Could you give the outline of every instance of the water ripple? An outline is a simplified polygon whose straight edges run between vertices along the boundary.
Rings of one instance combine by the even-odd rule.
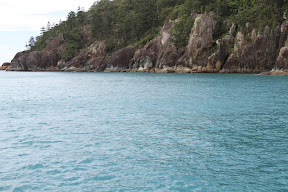
[[[0,73],[1,98],[6,98],[0,105],[0,182],[0,191],[222,191],[288,191],[288,186],[288,120],[288,81],[287,77],[265,77],[249,75],[209,74],[183,74],[77,73]]]

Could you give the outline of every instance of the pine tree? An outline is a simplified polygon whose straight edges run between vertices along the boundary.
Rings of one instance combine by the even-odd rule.
[[[41,35],[43,35],[44,32],[46,32],[46,30],[44,26],[42,26],[40,30]]]
[[[46,31],[49,31],[51,29],[51,25],[49,21],[47,22]]]

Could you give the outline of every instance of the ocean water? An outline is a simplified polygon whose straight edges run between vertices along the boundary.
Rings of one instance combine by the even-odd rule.
[[[137,73],[89,73],[33,72],[0,72],[0,191],[137,191],[268,191],[288,191],[288,77],[262,76],[235,74],[159,74]]]

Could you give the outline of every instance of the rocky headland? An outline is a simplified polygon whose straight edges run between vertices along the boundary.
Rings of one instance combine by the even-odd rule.
[[[65,41],[61,33],[47,44],[46,48],[40,51],[25,51],[17,53],[10,63],[4,63],[0,69],[10,71],[64,71],[87,72],[140,72],[173,73],[248,73],[270,75],[288,75],[288,21],[286,20],[282,25],[272,29],[267,26],[264,30],[260,31],[253,29],[253,26],[249,26],[250,31],[244,34],[237,29],[237,25],[232,23],[228,24],[230,29],[224,36],[218,39],[213,39],[213,34],[216,23],[212,13],[208,14],[198,14],[194,15],[194,25],[191,31],[187,47],[178,48],[171,42],[172,36],[170,30],[176,22],[169,21],[164,24],[158,36],[148,42],[145,46],[133,45],[123,48],[112,53],[108,53],[105,48],[105,41],[95,41],[91,45],[84,49],[75,57],[68,61],[64,61],[61,57],[61,52],[65,47]],[[91,33],[89,26],[84,26],[85,34],[82,41],[87,42],[91,40]]]

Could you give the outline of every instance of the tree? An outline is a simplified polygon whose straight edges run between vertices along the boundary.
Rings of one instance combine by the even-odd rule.
[[[136,9],[136,13],[137,13],[136,17],[136,21],[138,25],[137,28],[139,29],[137,30],[140,36],[144,34],[145,34],[145,32],[154,27],[158,26],[157,15],[157,9],[156,5],[155,0],[138,0],[137,2]]]
[[[44,26],[42,26],[40,30],[41,35],[43,35],[44,32],[46,32],[46,30]]]
[[[31,36],[29,40],[29,46],[32,47],[35,45],[35,40],[33,36]]]
[[[79,5],[78,7],[77,12],[77,21],[80,26],[84,26],[85,22],[85,15],[84,8],[81,9]]]
[[[183,15],[175,25],[174,27],[171,31],[173,36],[172,42],[173,42],[175,46],[179,48],[184,47],[188,44],[189,37],[191,32],[191,30],[194,24],[194,19],[189,15],[185,15],[187,14]]]
[[[31,36],[29,40],[28,44],[26,44],[26,49],[28,50],[32,50],[35,44],[35,40],[33,36]]]
[[[95,39],[100,39],[102,36],[102,30],[103,22],[101,14],[101,13],[98,9],[94,11],[93,14],[93,25],[92,32]]]
[[[72,30],[76,25],[76,13],[73,11],[72,11],[68,14],[67,18],[67,22],[68,30]]]
[[[73,29],[69,31],[66,33],[64,33],[64,37],[66,42],[65,51],[64,49],[61,53],[62,58],[66,61],[70,60],[79,53],[81,46],[81,35],[77,28],[73,28]]]
[[[49,21],[47,22],[46,31],[49,31],[51,29],[51,25]]]

